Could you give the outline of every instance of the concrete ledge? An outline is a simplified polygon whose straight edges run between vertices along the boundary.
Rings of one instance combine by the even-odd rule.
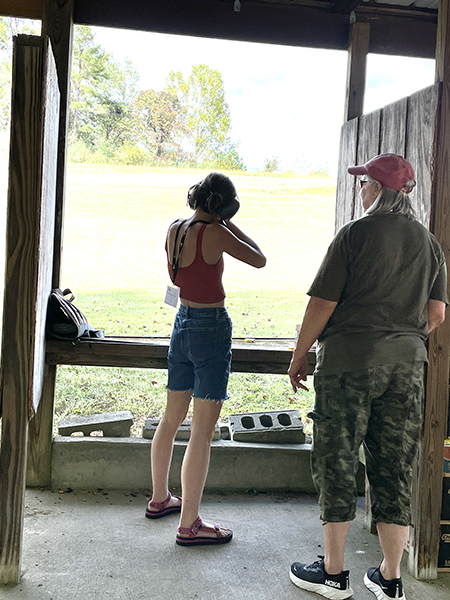
[[[52,484],[54,488],[90,489],[128,489],[149,491],[151,487],[151,470],[150,465],[151,441],[141,438],[71,437],[55,437],[53,444]],[[210,468],[205,488],[209,491],[225,490],[230,491],[246,491],[252,488],[262,491],[282,491],[315,492],[310,470],[310,444],[271,444],[241,443],[225,440],[212,441]],[[172,465],[169,476],[170,487],[181,488],[180,476],[181,464],[187,442],[175,442]],[[361,464],[358,483],[360,493],[364,493],[364,470]]]

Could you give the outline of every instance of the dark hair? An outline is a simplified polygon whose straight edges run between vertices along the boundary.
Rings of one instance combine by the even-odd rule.
[[[217,214],[216,210],[220,207],[220,210],[222,210],[231,204],[237,198],[237,193],[234,185],[229,177],[221,173],[215,172],[210,172],[204,180],[194,185],[188,192],[188,199],[190,207],[194,209],[199,208],[208,213],[213,214]]]

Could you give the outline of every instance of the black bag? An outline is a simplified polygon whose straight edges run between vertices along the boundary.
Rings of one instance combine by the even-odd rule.
[[[65,340],[76,340],[82,337],[100,338],[104,337],[104,331],[97,330],[90,325],[85,316],[73,303],[74,296],[70,289],[61,290],[57,288],[52,290],[48,303],[47,313],[46,330],[48,335],[53,338]],[[69,294],[70,298],[66,298]]]

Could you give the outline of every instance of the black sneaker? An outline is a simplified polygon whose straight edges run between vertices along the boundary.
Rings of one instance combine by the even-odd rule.
[[[406,600],[403,590],[402,579],[398,578],[389,580],[384,579],[380,571],[379,567],[373,567],[368,569],[368,570],[364,577],[364,583],[368,589],[374,593],[379,600],[387,600],[391,599]]]
[[[317,593],[331,600],[343,600],[351,597],[353,592],[349,585],[349,571],[343,571],[337,575],[330,575],[325,571],[324,564],[324,557],[318,557],[322,560],[317,561],[310,565],[297,562],[292,564],[290,572],[290,578],[293,583],[300,588]]]

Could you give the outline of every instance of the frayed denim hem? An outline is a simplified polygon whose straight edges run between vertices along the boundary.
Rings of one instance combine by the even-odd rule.
[[[229,398],[220,399],[218,400],[207,397],[208,398],[200,398],[195,396],[195,397],[204,402],[207,401],[214,402],[218,404],[222,404],[224,401],[228,399]]]

